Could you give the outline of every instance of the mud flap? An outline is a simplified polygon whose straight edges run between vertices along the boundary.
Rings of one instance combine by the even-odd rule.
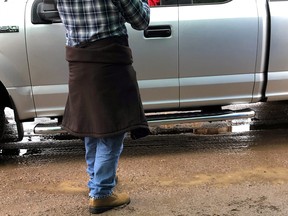
[[[18,113],[14,103],[11,97],[10,99],[11,103],[14,114],[15,122],[16,122],[17,134],[17,139],[14,141],[21,141],[23,139],[24,135],[24,131],[22,122],[20,121]]]

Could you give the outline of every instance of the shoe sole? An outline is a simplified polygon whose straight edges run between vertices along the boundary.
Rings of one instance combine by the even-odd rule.
[[[123,208],[129,204],[130,203],[130,199],[129,202],[128,202],[124,204],[122,204],[118,206],[101,207],[96,208],[90,207],[89,208],[89,212],[93,214],[100,214],[109,210],[115,209],[119,209]]]

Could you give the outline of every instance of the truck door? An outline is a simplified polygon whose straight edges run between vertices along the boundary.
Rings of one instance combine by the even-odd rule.
[[[194,0],[187,3],[183,0],[179,0],[179,62],[180,84],[180,107],[222,105],[241,102],[251,102],[255,77],[255,66],[257,58],[258,20],[256,0]]]
[[[137,72],[141,94],[145,110],[170,109],[179,109],[179,89],[178,54],[178,13],[177,0],[161,0],[157,6],[151,6],[150,23],[149,28],[143,32],[138,32],[132,29],[128,26],[130,43],[133,53],[134,63],[134,67]]]
[[[277,1],[275,0],[269,0],[269,7],[271,19],[271,27],[270,50],[269,62],[268,73],[268,80],[266,92],[266,96],[269,101],[278,100],[287,100],[288,98],[288,63],[287,59],[288,55],[288,12],[288,0]]]
[[[62,116],[66,102],[68,89],[67,82],[68,84],[68,65],[65,59],[65,31],[58,15],[52,13],[56,11],[54,1],[46,1],[45,6],[42,0],[28,0],[26,11],[26,35],[27,51],[33,94],[36,111],[38,117],[45,116]],[[45,10],[47,14],[50,13],[51,17],[55,17],[54,23],[43,19],[40,15],[45,16]]]
[[[29,0],[27,5],[26,16],[26,23],[27,29],[26,33],[27,41],[27,50],[34,98],[37,114],[39,116],[49,116],[62,115],[66,101],[68,90],[67,84],[68,80],[68,65],[65,59],[65,29],[61,22],[54,19],[53,23],[45,21],[46,18],[51,19],[51,17],[56,17],[55,12],[54,0]],[[128,23],[130,46],[132,47],[134,59],[134,66],[137,73],[143,103],[145,110],[179,106],[178,62],[177,55],[178,57],[178,12],[177,8],[170,7],[164,8],[159,7],[151,9],[151,28],[146,31],[133,31]]]

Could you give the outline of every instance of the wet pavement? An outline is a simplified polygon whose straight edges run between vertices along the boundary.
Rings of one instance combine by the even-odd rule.
[[[239,126],[239,121],[233,122],[204,123],[196,125],[177,125],[154,128],[155,135],[136,141],[126,138],[124,150],[120,160],[118,173],[120,181],[115,190],[120,191],[127,191],[130,195],[132,200],[129,206],[122,209],[109,211],[101,215],[186,216],[221,216],[232,215],[239,216],[270,215],[288,216],[288,119],[286,102],[259,104],[253,105],[258,115],[248,123],[251,129],[247,132],[247,121],[242,121],[243,132]],[[26,134],[24,141],[16,143],[3,143],[0,157],[0,215],[89,215],[87,207],[87,197],[88,191],[86,187],[87,177],[85,172],[84,147],[82,140],[67,136],[50,136],[42,137]]]

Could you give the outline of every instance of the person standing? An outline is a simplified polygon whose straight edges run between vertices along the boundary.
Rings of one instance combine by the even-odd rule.
[[[130,203],[129,195],[125,193],[117,193],[113,191],[116,184],[116,172],[119,158],[122,152],[125,135],[129,132],[134,140],[151,134],[145,117],[136,77],[136,73],[132,65],[132,53],[129,47],[127,31],[125,24],[127,21],[135,30],[143,30],[148,27],[150,19],[150,9],[146,0],[57,0],[57,7],[61,19],[66,29],[66,59],[69,65],[69,92],[62,123],[62,127],[70,133],[84,138],[86,155],[87,171],[90,178],[88,183],[89,191],[89,213],[97,214]]]

